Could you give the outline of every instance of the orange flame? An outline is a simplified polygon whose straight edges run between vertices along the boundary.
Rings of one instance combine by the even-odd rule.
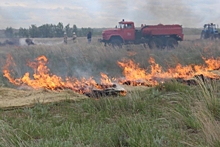
[[[4,77],[5,77],[12,83],[16,85],[19,85],[21,83],[19,81],[12,78],[10,72],[11,72],[10,67],[11,65],[12,67],[16,66],[13,59],[11,55],[8,55],[5,66],[3,68]]]
[[[91,76],[89,79],[83,78],[79,79],[75,78],[69,78],[69,77],[64,80],[60,77],[56,75],[49,73],[50,71],[46,65],[48,61],[46,57],[45,56],[41,56],[37,58],[36,58],[34,62],[28,62],[28,66],[30,66],[34,71],[33,78],[30,77],[30,73],[26,72],[22,78],[15,79],[11,77],[10,71],[9,69],[11,65],[16,66],[14,62],[13,63],[13,58],[9,55],[7,59],[6,64],[3,69],[4,77],[8,78],[10,82],[16,85],[20,85],[24,84],[30,86],[35,89],[43,88],[48,89],[54,90],[59,89],[71,89],[76,92],[78,92],[82,94],[86,93],[90,93],[93,88],[100,89],[104,89],[102,85],[96,83],[96,82]],[[106,87],[110,87],[113,85],[111,81],[106,74],[102,73],[101,74],[101,84],[105,85],[105,89]]]
[[[109,77],[105,74],[101,72],[100,74],[102,78],[101,79],[101,84],[106,85],[111,85],[112,83],[110,78],[109,80]]]
[[[209,71],[214,70],[220,70],[220,58],[215,59],[213,58],[207,59],[203,58],[205,65],[192,65],[194,64],[184,66],[178,63],[175,68],[169,68],[165,71],[160,65],[155,62],[154,58],[150,57],[149,61],[150,67],[146,69],[139,67],[139,64],[131,60],[118,61],[118,65],[123,69],[124,78],[113,79],[114,81],[118,81],[121,84],[126,84],[135,86],[139,85],[152,86],[157,85],[167,79],[175,78],[188,79],[198,75],[202,75],[206,77],[211,78],[219,79],[220,75],[219,75]],[[12,57],[9,55],[6,61],[6,63],[3,69],[4,77],[8,78],[10,82],[16,85],[20,85],[24,84],[32,87],[36,89],[42,88],[54,90],[59,89],[71,89],[76,92],[83,94],[87,93],[91,93],[93,89],[100,90],[104,90],[107,88],[115,86],[110,78],[104,73],[100,73],[101,77],[101,84],[99,84],[91,77],[87,79],[85,78],[78,79],[76,78],[72,78],[68,77],[64,80],[60,77],[56,75],[51,74],[49,69],[46,65],[48,61],[45,56],[41,56],[36,58],[34,62],[28,62],[28,66],[34,70],[34,74],[30,77],[30,73],[25,73],[23,77],[15,79],[14,80],[12,72],[10,69],[16,66],[14,62]],[[126,94],[126,91],[120,91],[121,95]]]
[[[154,59],[151,56],[149,60],[150,66],[150,72],[148,72],[144,69],[139,67],[139,64],[134,63],[132,60],[122,61],[123,62],[118,61],[118,65],[123,69],[123,73],[125,77],[124,79],[119,79],[119,83],[126,84],[126,82],[129,82],[129,85],[149,85],[154,86],[152,85],[157,85],[159,81],[163,81],[163,79],[178,78],[187,79],[192,78],[197,75],[202,75],[209,78],[215,78],[219,79],[220,75],[210,72],[212,70],[216,70],[220,69],[220,58],[215,59],[213,58],[207,59],[203,58],[203,59],[206,64],[207,65],[192,65],[182,66],[182,65],[178,63],[175,68],[170,68],[166,70],[168,71],[164,71],[160,65],[156,63]],[[137,84],[137,81],[141,81],[141,83]]]
[[[151,75],[147,74],[146,70],[139,67],[139,64],[135,64],[134,61],[130,60],[126,60],[128,61],[124,61],[122,62],[118,61],[118,65],[122,68],[123,68],[123,73],[125,77],[125,79],[119,79],[119,83],[123,84],[124,83],[128,81],[129,81],[129,85],[146,85],[144,86],[151,85],[156,85],[156,81],[152,81],[152,79]],[[151,59],[153,63],[153,58]],[[155,70],[154,72],[157,70],[155,69],[153,70]]]

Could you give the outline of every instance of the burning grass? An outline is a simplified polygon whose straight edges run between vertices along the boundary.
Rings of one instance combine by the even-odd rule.
[[[29,86],[34,89],[39,89],[41,88],[51,90],[62,90],[69,89],[80,94],[86,95],[90,97],[96,97],[114,95],[126,95],[126,90],[121,86],[119,84],[135,86],[146,86],[151,87],[165,82],[171,79],[175,79],[180,82],[187,83],[188,85],[196,83],[194,78],[200,76],[204,78],[219,79],[220,75],[216,72],[211,72],[214,70],[218,70],[220,61],[219,57],[213,58],[214,55],[210,57],[204,54],[200,57],[205,63],[201,64],[192,63],[188,65],[184,65],[179,62],[177,56],[174,56],[175,50],[168,50],[158,51],[145,49],[144,51],[151,54],[146,54],[146,62],[148,56],[148,64],[141,65],[134,62],[141,57],[139,53],[143,53],[143,49],[137,48],[138,46],[129,46],[126,51],[125,48],[120,50],[107,47],[108,48],[97,48],[102,51],[90,48],[95,46],[90,46],[85,50],[82,48],[79,50],[81,44],[76,43],[68,46],[61,46],[52,50],[48,47],[54,54],[63,55],[68,56],[70,53],[69,47],[75,47],[74,52],[74,58],[71,56],[67,57],[59,56],[58,59],[54,58],[50,62],[45,55],[41,55],[35,58],[33,62],[31,58],[25,60],[27,67],[16,65],[20,62],[15,55],[13,58],[9,55],[3,68],[3,74],[9,81],[11,83],[17,86]],[[168,58],[164,60],[167,64],[164,68],[164,61],[161,65],[155,61],[158,53],[169,53],[175,62],[168,64],[167,60]],[[121,68],[122,72],[119,74],[109,74],[111,77],[101,71],[102,70],[107,73],[111,72],[115,69],[119,71],[118,68]],[[119,54],[123,55],[124,60],[117,60],[113,66],[112,60],[119,59]],[[24,54],[31,52],[36,53],[36,50],[30,50],[35,47],[29,47]],[[100,66],[100,60],[104,62],[109,61],[109,65],[107,62],[104,66]],[[99,64],[100,69],[90,62],[92,60],[97,64]],[[81,65],[81,70],[85,69],[85,72],[80,71],[75,67]],[[62,75],[55,71],[62,69]],[[39,45],[37,49],[41,49],[43,46]],[[15,50],[17,52],[21,55],[21,51]],[[22,69],[27,69],[26,72],[20,70]],[[132,47],[136,48],[136,50],[131,50]],[[194,44],[195,46],[204,42]],[[90,71],[94,67],[95,71]],[[96,73],[99,69],[101,73]],[[42,52],[46,52],[46,50],[41,50]],[[101,78],[97,79],[99,74]],[[209,41],[207,45],[211,45]],[[57,68],[53,68],[56,64]],[[113,69],[115,65],[119,65]],[[116,57],[115,52],[118,52]],[[59,63],[62,62],[65,66]],[[52,69],[48,68],[52,66]],[[32,71],[29,71],[31,67]],[[60,49],[64,47],[61,51]],[[52,56],[48,54],[49,57]],[[53,74],[54,72],[58,74]]]
[[[149,67],[147,72],[147,69],[140,68],[139,65],[130,60],[122,62],[118,62],[118,65],[123,68],[123,73],[125,77],[124,79],[120,79],[119,82],[123,84],[133,85],[135,86],[139,85],[152,86],[157,85],[160,83],[162,83],[167,80],[174,79],[182,79],[186,81],[195,77],[201,75],[204,77],[212,79],[219,79],[220,75],[216,73],[210,72],[211,71],[215,70],[219,70],[220,64],[220,60],[219,58],[215,59],[211,58],[209,59],[205,59],[203,58],[206,65],[188,65],[184,66],[179,63],[173,68],[172,67],[167,69],[167,71],[164,71],[162,67],[158,64],[155,61],[151,56],[149,60],[150,65],[150,69]]]
[[[91,76],[88,80],[83,77],[81,79],[66,77],[65,81],[60,77],[49,72],[50,71],[46,65],[47,63],[47,59],[45,56],[41,56],[37,58],[36,58],[34,62],[28,62],[27,66],[29,66],[34,70],[34,74],[31,76],[29,72],[26,72],[23,77],[15,79],[11,76],[10,70],[10,66],[16,66],[14,62],[12,57],[9,55],[7,59],[6,65],[4,66],[3,71],[5,77],[13,84],[17,86],[27,85],[34,89],[38,89],[42,88],[52,90],[57,90],[70,89],[75,92],[89,96],[97,96],[95,97],[106,95],[115,95],[119,94],[124,95],[126,94],[126,90],[122,88],[117,88],[120,87],[116,84],[113,84],[106,74],[100,72],[101,76],[101,82],[99,85]]]
[[[34,73],[31,76],[29,72],[25,73],[23,77],[15,79],[11,76],[10,68],[16,66],[13,58],[9,55],[6,63],[3,69],[4,76],[13,84],[18,86],[25,85],[32,87],[34,89],[45,88],[43,89],[55,90],[70,89],[77,93],[84,94],[89,96],[96,95],[117,95],[117,93],[124,95],[126,94],[126,90],[121,87],[121,89],[118,84],[114,84],[109,77],[105,74],[101,72],[101,80],[100,78],[101,83],[99,84],[91,77],[87,79],[85,77],[81,77],[81,80],[74,77],[66,77],[65,80],[61,77],[54,74],[50,73],[50,70],[47,66],[48,59],[43,55],[38,57],[32,62],[28,61],[27,65],[33,69]],[[123,84],[134,86],[142,85],[151,87],[165,82],[166,80],[175,79],[186,81],[195,77],[202,76],[203,78],[218,79],[220,78],[220,75],[209,71],[219,70],[220,66],[220,58],[215,59],[213,58],[208,59],[202,58],[207,65],[188,65],[184,66],[179,63],[174,68],[170,67],[165,72],[162,67],[154,61],[156,60],[151,57],[150,56],[149,61],[150,67],[146,69],[140,68],[138,63],[137,65],[133,60],[118,61],[118,65],[123,69],[124,78],[113,78],[114,81],[118,83]]]

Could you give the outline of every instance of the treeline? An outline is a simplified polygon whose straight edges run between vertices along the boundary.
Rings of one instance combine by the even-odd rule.
[[[72,26],[69,24],[65,26],[60,21],[57,25],[49,24],[45,24],[41,26],[37,27],[36,25],[32,25],[27,29],[22,27],[15,31],[16,30],[11,27],[7,27],[5,30],[5,36],[9,38],[14,37],[23,37],[28,38],[26,37],[35,38],[49,38],[58,37],[62,37],[64,36],[64,32],[66,33],[68,37],[72,37],[73,32],[75,32],[78,37],[85,37],[90,30],[93,34],[94,35],[100,35],[102,30],[96,31],[93,29],[89,27],[87,28],[80,28],[79,30],[75,24]]]

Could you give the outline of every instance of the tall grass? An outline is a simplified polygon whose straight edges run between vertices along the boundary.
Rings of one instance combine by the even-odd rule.
[[[220,144],[220,136],[219,138],[220,132],[220,128],[219,121],[215,119],[215,118],[205,104],[201,102],[197,102],[195,107],[191,110],[193,110],[193,113],[200,125],[202,134],[203,134],[205,140],[209,146],[213,146],[218,147]],[[218,114],[219,116],[219,113]]]
[[[194,114],[201,126],[202,132],[204,135],[206,140],[210,146],[216,146],[216,147],[220,145],[220,128],[219,121],[220,107],[219,88],[219,82],[215,80],[208,80],[206,79],[204,80],[200,78],[196,80],[197,81],[199,85],[199,89],[201,89],[197,92],[198,94],[198,99],[195,103],[195,105],[192,109],[192,110]]]
[[[24,146],[28,146],[28,144],[20,138],[17,134],[17,130],[15,129],[14,129],[5,122],[2,120],[0,120],[0,146],[2,147],[6,147],[7,145],[7,147],[11,146],[9,147]]]
[[[199,85],[199,86],[201,89],[200,98],[205,102],[206,106],[210,112],[215,118],[216,116],[216,119],[220,120],[220,117],[218,115],[220,111],[220,106],[219,93],[219,89],[218,91],[219,87],[218,82],[215,80],[209,80],[205,79],[204,82],[200,77],[198,80],[197,78]]]

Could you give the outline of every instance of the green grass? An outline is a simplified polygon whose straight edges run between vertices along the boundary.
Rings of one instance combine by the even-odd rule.
[[[4,132],[0,137],[0,146],[31,146],[35,147],[44,146],[93,146],[107,147],[114,146],[170,146],[219,146],[219,128],[218,119],[214,116],[219,115],[219,111],[214,114],[208,103],[212,101],[211,99],[205,100],[203,92],[210,87],[204,86],[202,89],[199,85],[192,89],[188,86],[174,82],[170,82],[164,85],[163,89],[157,87],[143,91],[136,91],[130,92],[124,97],[107,97],[99,99],[89,99],[78,102],[65,101],[65,102],[44,105],[39,103],[32,108],[25,108],[6,111],[0,111],[0,130]],[[214,102],[219,106],[219,101]]]
[[[219,89],[219,81],[197,79],[198,84],[189,86],[174,80],[168,81],[155,87],[144,90],[139,90],[129,91],[126,96],[109,97],[105,97],[98,99],[86,99],[78,102],[66,100],[65,102],[45,104],[37,103],[33,108],[20,108],[12,110],[0,110],[0,147],[46,147],[116,147],[180,147],[193,146],[203,147],[207,146],[218,147],[220,144],[220,131],[219,118],[220,114]],[[219,42],[201,41],[187,41],[183,42],[174,50],[155,50],[145,49],[140,45],[125,46],[120,49],[116,49],[109,47],[104,47],[95,41],[91,44],[82,44],[84,40],[80,40],[81,43],[76,44],[45,46],[32,46],[13,48],[8,51],[14,58],[17,66],[13,68],[14,74],[18,77],[22,76],[24,72],[32,70],[26,64],[27,59],[32,60],[40,55],[45,55],[48,59],[48,65],[52,73],[64,76],[93,76],[98,80],[100,71],[106,73],[111,77],[117,77],[122,76],[122,72],[116,63],[123,58],[132,59],[138,63],[144,68],[149,66],[148,60],[150,56],[154,57],[157,63],[161,65],[164,69],[175,66],[178,62],[184,65],[193,64],[204,64],[202,57],[218,57],[220,53],[219,50]],[[0,55],[0,66],[3,67],[7,54],[3,51]],[[0,86],[4,86],[11,87],[7,80],[2,76],[0,78]],[[136,52],[137,55],[129,56],[130,51]]]

